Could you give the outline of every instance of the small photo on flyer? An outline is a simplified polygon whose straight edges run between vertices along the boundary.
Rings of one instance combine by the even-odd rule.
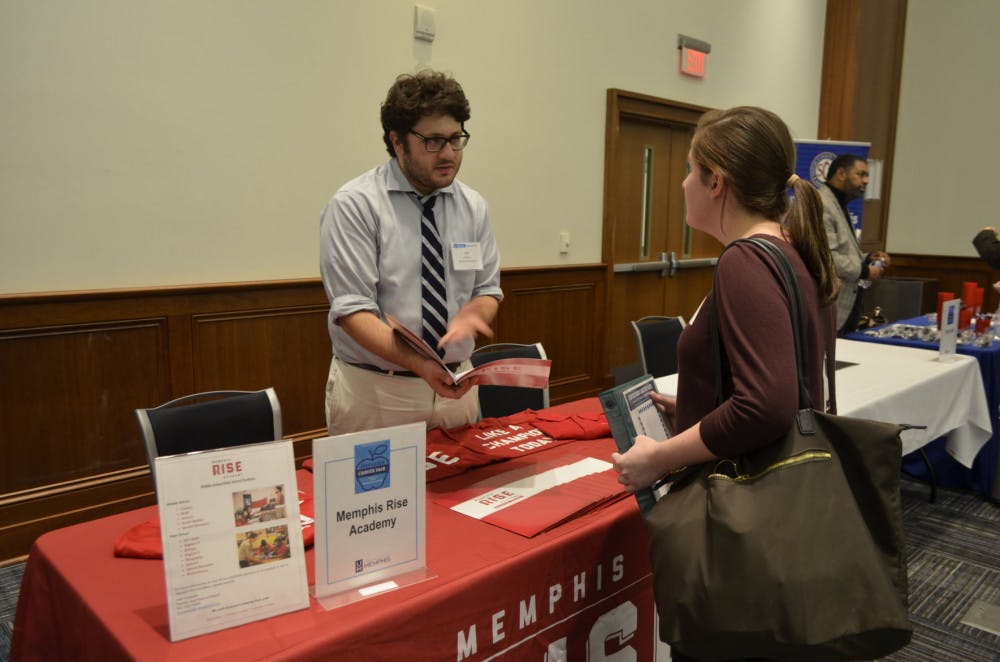
[[[291,553],[288,538],[288,530],[287,525],[279,525],[240,532],[236,534],[237,556],[240,568],[247,568],[253,566],[287,559],[291,557]]]
[[[283,484],[270,487],[233,492],[234,522],[237,527],[281,519],[285,519],[287,515],[285,504],[285,490]]]

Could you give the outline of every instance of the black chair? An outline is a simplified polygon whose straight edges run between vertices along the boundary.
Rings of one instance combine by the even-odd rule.
[[[151,472],[155,476],[155,457],[282,439],[282,426],[280,405],[273,387],[258,391],[217,391],[198,393],[181,397],[154,408],[134,410],[145,444]]]
[[[480,412],[483,418],[499,417],[517,413],[526,409],[540,410],[549,407],[549,392],[547,387],[543,389],[493,385],[479,385]],[[509,343],[499,343],[476,348],[471,357],[472,366],[478,366],[491,361],[506,358],[534,358],[547,359],[542,343],[527,344]]]
[[[625,365],[612,367],[611,372],[615,386],[624,384],[643,375],[644,373],[642,367],[639,363],[632,363]]]
[[[686,324],[683,317],[649,316],[631,321],[636,337],[642,371],[655,377],[660,377],[677,372],[677,341]]]

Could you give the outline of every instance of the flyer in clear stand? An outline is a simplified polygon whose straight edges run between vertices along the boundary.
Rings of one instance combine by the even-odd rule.
[[[331,608],[426,578],[425,490],[426,424],[420,422],[317,439],[313,443],[315,519],[315,594],[324,607]]]
[[[941,310],[942,319],[939,320],[940,328],[939,351],[939,360],[943,362],[948,362],[954,360],[956,352],[958,319],[961,305],[961,301],[957,299],[953,299],[943,303]]]
[[[294,460],[291,442],[277,441],[154,459],[163,551],[171,641],[176,641],[307,607],[309,598],[298,502]]]

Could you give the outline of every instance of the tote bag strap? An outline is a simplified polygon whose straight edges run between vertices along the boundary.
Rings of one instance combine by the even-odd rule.
[[[788,258],[779,248],[769,241],[754,237],[736,240],[727,246],[726,250],[737,243],[746,243],[751,244],[763,252],[776,269],[779,281],[785,292],[792,323],[797,375],[799,390],[799,412],[813,409],[813,405],[808,375],[805,369],[805,360],[804,353],[806,345],[803,318],[803,307],[798,282]],[[722,380],[721,347],[718,326],[718,269],[716,269],[713,288],[713,303],[710,313],[710,340],[714,361],[717,404],[722,402]],[[799,427],[812,427],[799,416]]]

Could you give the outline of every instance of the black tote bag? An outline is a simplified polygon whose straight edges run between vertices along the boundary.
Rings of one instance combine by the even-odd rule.
[[[798,287],[786,256],[770,242],[751,239],[772,261],[785,287],[795,332],[800,398],[798,419],[784,438],[744,456],[705,464],[679,482],[651,510],[646,518],[661,639],[682,653],[704,661],[764,656],[786,660],[857,660],[881,657],[906,645],[911,638],[900,495],[901,431],[908,426],[831,415],[812,408],[803,353],[805,344]],[[721,387],[717,318],[713,313],[712,332],[716,356],[717,384]]]

